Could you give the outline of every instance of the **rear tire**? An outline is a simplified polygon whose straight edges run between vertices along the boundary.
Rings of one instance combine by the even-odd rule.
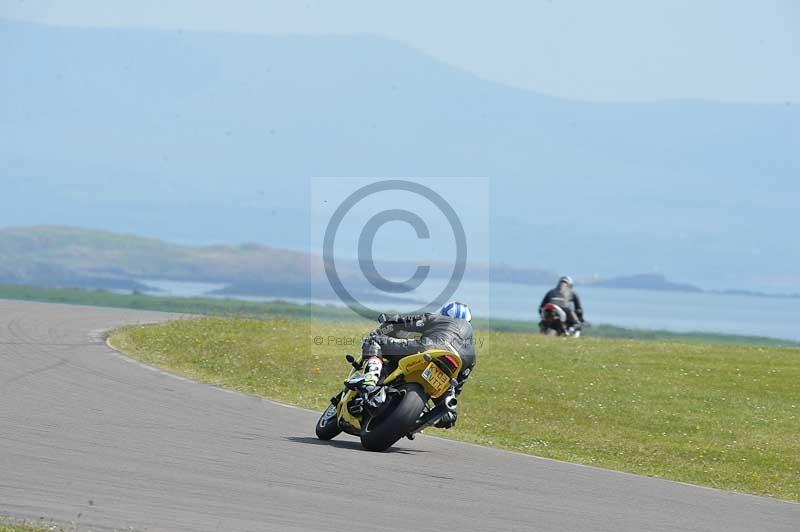
[[[336,405],[330,404],[328,408],[323,412],[316,425],[316,435],[321,440],[330,440],[342,432],[342,428],[339,428],[338,421],[336,414]]]
[[[395,400],[399,402],[392,410],[378,418],[371,418],[362,424],[360,436],[362,446],[368,451],[382,451],[388,448],[407,434],[413,427],[423,410],[428,399],[421,385],[414,383],[409,383],[398,387],[403,396]]]

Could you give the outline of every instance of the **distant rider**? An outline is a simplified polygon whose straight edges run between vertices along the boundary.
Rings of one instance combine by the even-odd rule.
[[[380,318],[381,324],[363,343],[362,350],[363,370],[366,378],[364,382],[369,403],[375,406],[383,402],[385,391],[377,386],[383,366],[382,357],[395,364],[403,357],[433,349],[444,349],[458,354],[462,360],[462,368],[457,378],[456,395],[460,394],[464,383],[476,364],[476,354],[474,348],[470,309],[466,304],[454,301],[446,304],[436,313],[428,313],[417,315],[397,315],[390,317],[382,314]],[[456,410],[448,413],[434,425],[439,428],[449,428],[455,425],[457,418]],[[421,333],[420,339],[408,338],[409,333]]]
[[[583,311],[579,297],[574,288],[574,284],[572,278],[568,276],[564,276],[559,279],[557,286],[546,293],[539,307],[539,312],[541,316],[543,307],[548,304],[554,304],[563,310],[566,315],[565,327],[572,331],[580,329],[580,324],[584,322]],[[539,326],[542,327],[541,321]]]

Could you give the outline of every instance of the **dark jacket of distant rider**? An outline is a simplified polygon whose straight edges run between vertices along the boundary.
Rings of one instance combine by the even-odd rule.
[[[567,326],[575,325],[584,322],[583,311],[580,299],[577,293],[574,289],[574,284],[570,277],[565,276],[560,278],[557,286],[546,293],[539,307],[540,314],[542,309],[546,304],[551,303],[563,309],[567,315]]]

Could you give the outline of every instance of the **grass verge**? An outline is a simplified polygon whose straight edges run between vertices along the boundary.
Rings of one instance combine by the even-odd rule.
[[[517,332],[486,331],[476,336],[479,364],[462,397],[458,427],[450,431],[429,430],[438,435],[557,459],[792,500],[800,502],[800,348],[704,344],[587,338],[568,340]],[[366,326],[352,322],[300,321],[281,318],[262,320],[222,318],[205,318],[121,329],[111,336],[111,345],[136,358],[206,382],[319,410],[340,387],[348,368],[342,355],[357,352]]]
[[[76,529],[72,527],[66,527],[62,525],[50,524],[34,524],[24,521],[13,521],[0,517],[0,532],[71,532]]]

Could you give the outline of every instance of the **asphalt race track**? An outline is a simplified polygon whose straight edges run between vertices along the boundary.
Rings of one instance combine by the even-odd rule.
[[[30,519],[44,518],[77,524],[78,530],[118,529],[188,531],[422,530],[651,531],[797,532],[800,528],[800,505],[564,463],[423,436],[412,442],[403,440],[392,453],[363,452],[355,439],[344,436],[330,443],[317,442],[313,432],[317,414],[182,379],[142,365],[114,352],[103,343],[101,331],[123,324],[167,320],[176,316],[161,313],[0,300],[0,515]]]

